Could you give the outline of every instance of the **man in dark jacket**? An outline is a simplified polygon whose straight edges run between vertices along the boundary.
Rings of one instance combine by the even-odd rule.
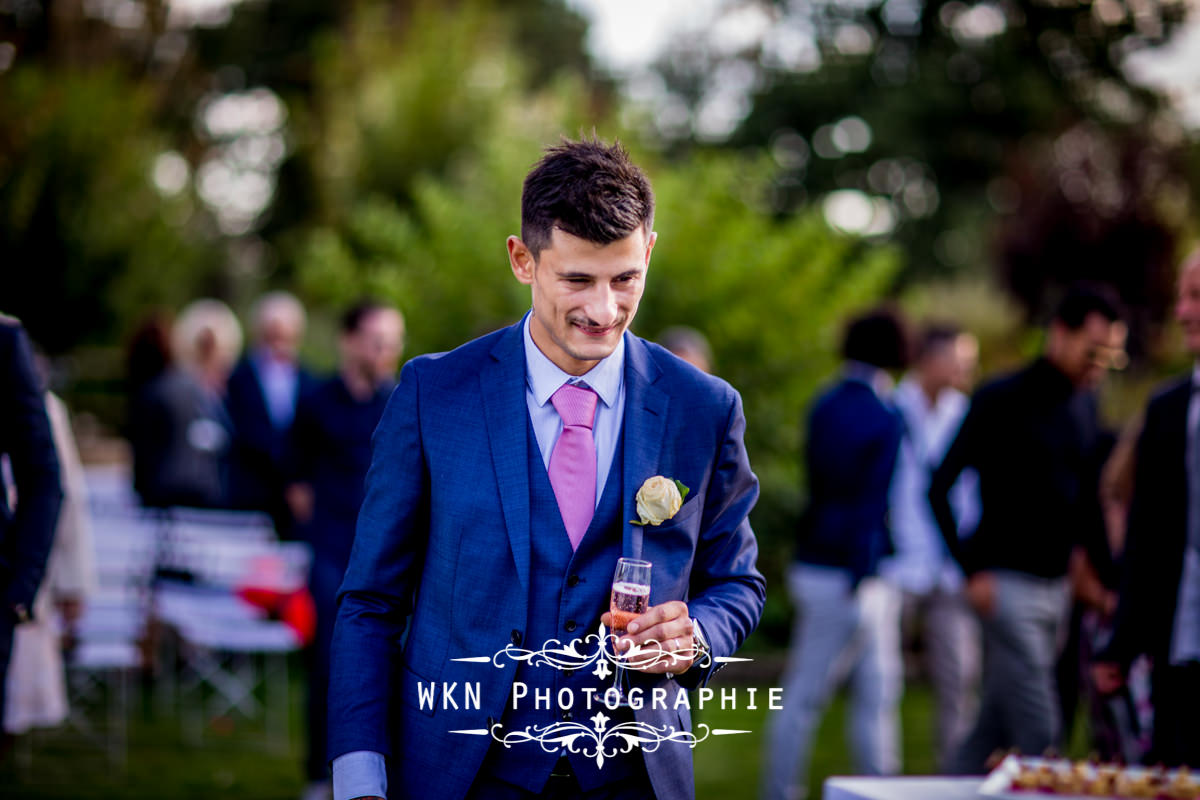
[[[371,439],[390,397],[403,347],[404,325],[400,311],[368,300],[351,308],[342,316],[339,371],[300,398],[292,431],[294,483],[288,487],[287,495],[300,535],[312,545],[313,559],[308,582],[317,616],[316,635],[309,654],[308,736],[309,745],[306,769],[310,784],[307,797],[327,796],[327,700],[332,629],[336,616],[336,593],[349,563],[358,513],[366,492],[365,481],[371,459]]]
[[[1200,767],[1200,726],[1196,725],[1200,708],[1200,446],[1197,441],[1200,418],[1200,365],[1190,373],[1166,385],[1149,401],[1136,452],[1135,481],[1128,519],[1123,581],[1111,640],[1092,669],[1098,691],[1109,694],[1121,687],[1132,661],[1141,654],[1153,660],[1152,696],[1155,718],[1149,762]],[[1183,330],[1185,345],[1194,358],[1200,359],[1200,250],[1185,261],[1180,274],[1175,314]]]
[[[234,507],[264,511],[270,514],[281,537],[292,538],[292,520],[284,499],[285,482],[289,471],[289,439],[298,401],[315,383],[298,361],[298,351],[305,329],[305,312],[298,299],[284,292],[272,292],[261,298],[255,306],[252,316],[254,343],[230,376],[224,405],[232,428],[229,474],[229,499]]]
[[[789,663],[783,682],[784,707],[774,718],[769,734],[762,796],[767,800],[803,796],[812,737],[831,694],[848,670],[852,693],[850,729],[857,771],[866,774],[892,774],[899,770],[898,704],[901,688],[899,649],[899,596],[876,576],[880,560],[893,551],[887,523],[888,492],[903,430],[901,418],[889,400],[892,380],[885,370],[903,368],[907,361],[907,336],[896,314],[881,308],[850,322],[842,349],[846,364],[841,379],[817,399],[809,418],[806,459],[810,503],[800,525],[796,559],[787,578],[796,613]]]
[[[967,578],[966,596],[982,620],[984,657],[979,717],[951,765],[961,773],[981,773],[994,750],[1015,747],[1026,754],[1039,754],[1056,742],[1060,716],[1053,672],[1068,608],[1068,567],[1073,551],[1082,545],[1097,563],[1104,536],[1094,467],[1095,453],[1101,438],[1093,389],[1105,372],[1116,330],[1122,328],[1115,300],[1102,288],[1079,285],[1068,290],[1050,323],[1043,355],[1018,372],[989,382],[977,391],[957,436],[931,481],[929,496],[942,536]],[[952,486],[965,468],[974,468],[979,477],[981,516],[976,532],[962,540],[948,498]]]
[[[4,709],[4,680],[11,652],[14,626],[29,619],[35,595],[44,573],[62,497],[57,459],[45,410],[42,388],[35,372],[29,343],[19,323],[10,317],[0,316],[0,454],[9,457],[18,498],[14,509],[8,507],[7,492],[0,491],[0,718]]]

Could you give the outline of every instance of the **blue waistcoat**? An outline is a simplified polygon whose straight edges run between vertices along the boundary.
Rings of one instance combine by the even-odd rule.
[[[623,443],[618,443],[606,484],[593,520],[577,550],[573,551],[530,423],[527,436],[531,502],[531,573],[528,622],[522,647],[537,651],[555,638],[564,644],[596,632],[601,614],[608,610],[613,573],[622,548],[621,500]],[[516,701],[516,710],[511,694],[502,719],[504,732],[568,721],[580,723],[595,730],[589,718],[602,711],[609,720],[607,727],[633,718],[627,710],[612,711],[603,705],[603,693],[614,681],[612,674],[602,680],[593,674],[595,663],[573,673],[547,665],[519,664],[514,680],[527,686],[527,694]],[[639,749],[604,761],[603,768],[581,753],[546,752],[537,742],[520,742],[507,749],[494,741],[484,763],[484,771],[533,793],[541,792],[560,755],[567,755],[583,791],[629,777],[643,757]],[[559,691],[570,688],[574,695],[574,707],[564,708],[559,705]],[[550,690],[550,703],[535,707],[536,692]],[[596,688],[590,711],[583,688]],[[582,654],[594,652],[594,641],[577,647]],[[581,737],[580,744],[592,744]]]

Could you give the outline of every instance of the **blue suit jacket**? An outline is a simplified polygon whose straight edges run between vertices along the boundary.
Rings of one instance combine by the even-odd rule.
[[[232,429],[232,442],[229,467],[230,501],[236,507],[268,511],[277,518],[287,515],[283,499],[284,485],[289,477],[290,429],[277,429],[272,422],[257,372],[248,356],[239,361],[229,378],[226,390],[225,407]],[[303,368],[297,367],[297,401],[316,387],[317,381]]]
[[[390,797],[461,798],[466,794],[487,752],[491,738],[449,733],[456,730],[485,728],[504,713],[515,671],[451,661],[456,658],[493,654],[518,639],[527,626],[531,513],[558,513],[557,509],[531,509],[527,454],[526,372],[520,324],[470,342],[450,353],[418,358],[407,364],[374,438],[374,451],[351,560],[340,594],[330,685],[330,756],[366,749],[387,755]],[[626,333],[622,520],[636,520],[635,494],[645,479],[658,474],[678,479],[692,489],[678,515],[658,528],[623,524],[623,553],[653,561],[652,601],[686,600],[717,656],[731,655],[758,623],[766,593],[763,578],[756,568],[757,545],[747,519],[759,491],[743,445],[744,419],[739,396],[728,384],[695,370],[657,346]],[[669,742],[646,756],[647,770],[659,800],[685,799],[693,794],[691,750]],[[482,710],[421,710],[416,683],[481,682]],[[654,724],[691,725],[686,712],[642,709],[636,718]],[[697,668],[680,679],[705,680]]]
[[[878,397],[872,388],[860,380],[846,378],[827,390],[815,403],[809,419],[806,456],[810,503],[801,521],[797,544],[797,557],[800,561],[848,569],[856,582],[876,572],[879,560],[893,550],[887,523],[888,492],[903,431],[902,417]]]

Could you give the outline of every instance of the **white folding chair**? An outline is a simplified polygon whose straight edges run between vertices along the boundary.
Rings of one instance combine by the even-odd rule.
[[[280,590],[303,587],[309,559],[307,545],[277,542],[266,515],[245,515],[239,512],[174,512],[159,552],[160,574],[185,578],[157,581],[154,616],[175,633],[171,641],[181,672],[176,698],[181,702],[185,736],[195,744],[201,740],[206,721],[236,712],[247,718],[265,717],[269,745],[285,750],[288,743],[288,656],[302,646],[297,634],[285,623],[266,618],[266,612],[238,597],[234,591],[252,577],[253,566],[271,563]]]

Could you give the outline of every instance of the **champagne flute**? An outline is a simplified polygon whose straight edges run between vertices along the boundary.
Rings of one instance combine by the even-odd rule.
[[[624,636],[631,621],[647,611],[649,604],[651,562],[628,558],[620,558],[615,569],[610,602],[610,610],[612,622],[612,632],[615,637]],[[624,690],[625,669],[619,657],[616,662],[614,684],[605,692],[606,698],[609,692],[616,692],[618,706],[628,706],[628,699]],[[614,654],[618,655],[616,639],[613,640]]]

